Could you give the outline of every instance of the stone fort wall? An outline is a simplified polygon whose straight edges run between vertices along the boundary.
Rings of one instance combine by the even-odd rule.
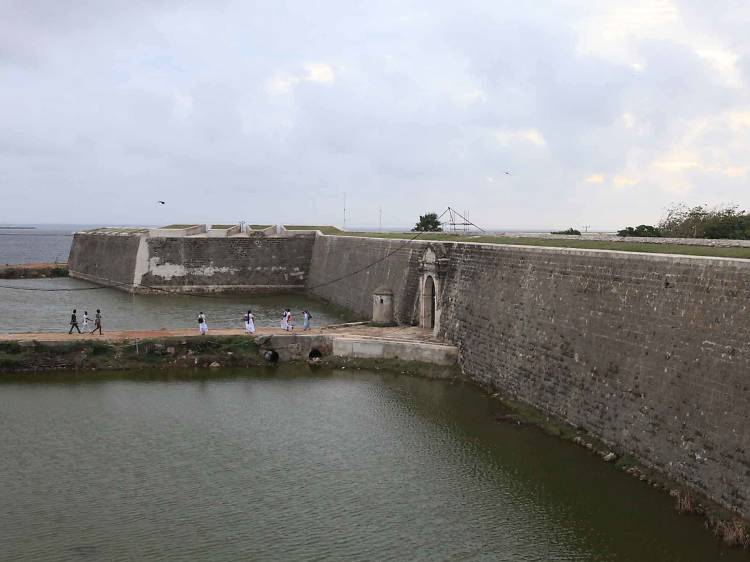
[[[245,237],[211,238],[187,237],[144,238],[144,256],[139,262],[139,269],[136,273],[137,280],[145,289],[158,288],[191,292],[204,291],[248,290],[254,292],[276,292],[286,290],[304,290],[314,242],[314,235],[288,237]]]
[[[80,233],[75,233],[68,260],[68,267],[71,276],[88,280],[105,285],[110,285],[126,290],[132,290],[140,239],[138,235],[126,233],[120,234]]]
[[[304,290],[314,242],[314,234],[285,237],[240,237],[218,238],[196,237],[150,237],[146,234],[76,233],[69,260],[70,275],[127,290],[146,293],[162,290],[185,292],[210,292],[235,291],[260,293],[296,290]]]
[[[438,279],[439,334],[459,346],[461,367],[470,378],[507,393],[582,428],[741,513],[750,515],[750,261],[615,252],[453,243],[433,244],[347,237],[320,237],[315,244],[309,283],[315,294],[367,318],[372,291],[381,284],[393,289],[398,321],[411,324],[419,319],[420,256],[429,245],[447,263]],[[316,289],[317,285],[355,270],[399,247],[394,256],[361,273]]]

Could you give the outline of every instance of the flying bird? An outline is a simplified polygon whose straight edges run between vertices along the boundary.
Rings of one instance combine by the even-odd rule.
[[[159,200],[159,201],[156,202],[163,205],[165,204],[165,201],[163,201]]]
[[[505,175],[509,175],[510,177],[511,173],[509,171],[505,171]]]

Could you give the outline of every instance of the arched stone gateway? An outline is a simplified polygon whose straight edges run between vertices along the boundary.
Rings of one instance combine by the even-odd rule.
[[[447,264],[447,259],[439,257],[440,250],[429,246],[425,251],[420,264],[420,290],[419,325],[423,328],[431,330],[437,335],[440,323],[442,282]]]
[[[436,296],[434,278],[429,274],[424,281],[422,294],[423,310],[422,326],[434,330],[435,328]]]

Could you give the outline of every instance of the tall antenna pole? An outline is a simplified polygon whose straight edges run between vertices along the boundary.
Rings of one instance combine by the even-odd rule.
[[[346,192],[344,192],[343,201],[343,230],[346,230]]]
[[[379,210],[379,231],[382,231],[382,207],[380,207]]]

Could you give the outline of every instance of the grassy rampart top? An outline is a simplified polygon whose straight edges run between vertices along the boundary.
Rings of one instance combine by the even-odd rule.
[[[620,251],[699,256],[750,259],[750,248],[744,247],[723,247],[701,246],[685,244],[668,244],[641,242],[564,239],[521,237],[485,235],[458,235],[441,232],[426,232],[419,235],[418,240],[426,240],[496,244],[523,245],[546,247]],[[353,236],[408,240],[419,234],[412,232],[407,233],[349,232],[340,231],[332,234],[344,236]]]
[[[324,234],[347,234],[338,228],[333,226],[321,225],[283,225],[288,230],[309,230],[313,231],[316,230],[320,231]]]

